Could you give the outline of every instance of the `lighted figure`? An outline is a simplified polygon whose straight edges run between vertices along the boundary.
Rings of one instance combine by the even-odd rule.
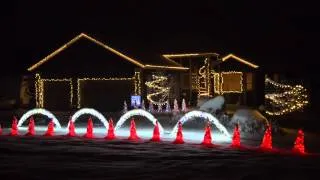
[[[144,100],[142,100],[141,109],[146,110],[146,109],[145,105]]]
[[[268,125],[263,138],[262,142],[260,146],[262,149],[271,150],[272,148],[272,129],[270,124]]]
[[[115,139],[114,126],[113,121],[111,118],[109,121],[109,125],[107,134],[108,135],[104,138],[110,140]]]
[[[179,120],[178,125],[178,131],[177,132],[175,141],[172,143],[177,144],[183,144],[184,143],[182,129],[182,124]]]
[[[180,111],[178,106],[178,102],[175,98],[174,103],[174,107],[173,112],[177,112],[176,113]]]
[[[68,132],[67,136],[73,137],[76,136],[75,130],[75,126],[73,121],[71,119],[69,122]]]
[[[86,134],[83,136],[86,138],[93,138],[93,124],[91,116],[88,121]]]
[[[212,145],[212,142],[211,129],[209,122],[206,126],[205,131],[204,137],[202,143],[204,145]]]
[[[31,117],[29,122],[28,129],[28,133],[27,131],[26,136],[34,136],[35,134],[35,123],[33,117]]]
[[[130,129],[130,135],[128,139],[131,140],[136,140],[140,139],[137,134],[136,129],[136,127],[134,119],[131,120]]]
[[[148,111],[151,113],[155,112],[154,111],[154,107],[152,103],[150,101],[149,103],[149,107]]]
[[[304,132],[300,129],[298,132],[297,138],[296,139],[294,143],[293,152],[295,152],[303,154],[305,153],[304,138]]]
[[[126,101],[124,101],[123,112],[124,113],[126,113],[128,110]]]
[[[169,100],[167,100],[166,104],[166,108],[165,112],[171,112],[171,109]]]
[[[234,132],[232,140],[232,145],[230,146],[235,147],[240,147],[240,135],[239,126],[237,123],[234,129]]]
[[[51,120],[48,125],[48,127],[46,133],[45,132],[44,136],[53,136],[54,134],[54,124],[53,120]]]
[[[186,103],[184,98],[182,101],[182,107],[181,111],[183,112],[187,112],[187,108]]]
[[[158,113],[162,112],[162,105],[158,105],[157,107],[158,109],[157,111]]]
[[[151,141],[158,142],[160,141],[160,135],[158,121],[156,121],[156,124],[153,131],[153,136],[151,140]]]
[[[17,136],[18,134],[18,126],[17,128],[18,121],[16,117],[13,117],[11,131],[9,135],[12,136]]]

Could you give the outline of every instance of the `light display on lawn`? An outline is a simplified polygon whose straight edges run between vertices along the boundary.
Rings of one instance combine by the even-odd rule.
[[[36,131],[44,131],[43,136],[60,136],[72,138],[76,136],[80,137],[81,136],[85,138],[97,138],[102,137],[97,134],[102,132],[104,139],[111,140],[115,138],[124,139],[124,133],[128,140],[142,140],[147,138],[151,141],[157,142],[162,141],[170,141],[176,144],[181,144],[190,142],[194,143],[195,140],[204,145],[210,145],[207,147],[217,147],[212,145],[212,136],[220,138],[215,134],[211,134],[211,123],[215,124],[227,139],[232,141],[231,147],[236,148],[240,148],[240,134],[238,125],[235,126],[233,138],[231,139],[227,131],[225,131],[223,125],[220,124],[212,117],[208,113],[200,111],[192,111],[188,113],[180,119],[170,134],[167,130],[165,133],[163,128],[157,120],[153,116],[153,115],[144,110],[138,109],[134,109],[122,116],[115,127],[113,129],[113,122],[111,118],[108,124],[108,127],[99,128],[93,126],[92,118],[88,118],[88,123],[86,129],[82,127],[77,127],[79,131],[83,131],[85,135],[75,134],[75,128],[73,118],[69,121],[69,128],[65,129],[60,128],[55,131],[54,120],[51,120],[46,128],[41,128],[36,129],[34,125],[34,121],[31,116],[29,126],[28,128],[18,128],[18,121],[14,116],[11,127],[0,129],[0,132],[6,131],[6,136],[24,136],[29,134],[22,133],[22,131],[27,132],[35,138]],[[136,129],[135,120],[131,119],[129,136],[124,132],[120,130],[120,128],[126,120],[137,115],[141,115],[145,117],[153,123],[154,127],[153,131],[149,131],[146,129]],[[200,133],[192,132],[192,138],[186,131],[186,142],[184,138],[182,125],[187,121],[196,118],[207,119],[209,120],[206,125],[204,133]],[[273,150],[272,139],[272,134],[271,125],[267,125],[266,129],[260,146],[255,149],[270,152],[278,152],[278,149]],[[304,131],[299,130],[291,152],[297,154],[306,154],[304,142]],[[75,115],[78,116],[86,112],[91,112],[92,109],[83,109]],[[141,139],[137,134],[141,132]],[[31,112],[27,111],[23,116]],[[118,131],[116,135],[114,131]],[[150,137],[146,136],[148,133]],[[93,131],[97,128],[96,132]],[[100,115],[96,114],[94,115],[98,116]],[[141,141],[139,142],[143,143],[145,142]]]

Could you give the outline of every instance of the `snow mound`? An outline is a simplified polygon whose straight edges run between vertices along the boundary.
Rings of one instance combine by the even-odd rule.
[[[241,131],[244,132],[248,132],[253,133],[257,132],[259,133],[264,131],[264,127],[268,122],[267,120],[259,111],[251,109],[238,109],[231,118],[230,125],[235,125],[233,124],[239,123]]]
[[[211,99],[205,102],[200,106],[199,110],[202,111],[208,112],[211,113],[216,112],[218,110],[222,109],[223,106],[225,102],[225,100],[223,96],[218,96],[216,97]]]

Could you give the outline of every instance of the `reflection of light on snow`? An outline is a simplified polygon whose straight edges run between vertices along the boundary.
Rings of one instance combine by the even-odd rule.
[[[17,126],[18,126],[20,130],[20,127],[23,123],[25,121],[31,116],[35,115],[36,114],[41,114],[48,117],[48,118],[53,120],[53,123],[58,127],[56,128],[61,128],[61,126],[57,118],[49,111],[45,109],[40,108],[37,108],[30,110],[23,114],[23,115],[20,119]]]
[[[219,121],[219,120],[210,114],[205,112],[199,111],[191,111],[184,115],[179,121],[183,124],[188,121],[191,120],[192,120],[197,117],[201,118],[203,120],[207,119],[215,125],[223,134],[224,135],[229,138],[230,136],[230,135],[226,129]],[[173,136],[176,134],[178,127],[178,122],[173,129],[171,133],[172,137]]]
[[[109,124],[105,117],[99,112],[94,109],[90,108],[83,108],[79,110],[71,117],[71,120],[74,122],[81,116],[85,114],[89,114],[94,116],[98,118],[104,125],[107,129],[109,126]],[[69,123],[68,125],[67,129],[69,127]]]
[[[187,143],[201,143],[203,139],[204,135],[204,131],[199,131],[183,130],[183,134],[184,140]],[[139,129],[137,126],[137,133],[139,137],[143,140],[148,140],[152,138],[153,132],[153,128],[147,128]],[[226,143],[230,142],[230,138],[228,138],[220,133],[212,133],[213,143]],[[120,139],[127,139],[129,136],[130,132],[129,128],[121,128],[115,132],[117,138]],[[103,138],[106,136],[107,132],[106,128],[96,127],[94,127],[93,132],[95,137],[98,138]],[[165,142],[173,142],[176,136],[172,137],[169,133],[165,133],[161,135],[161,140]],[[45,126],[37,126],[35,127],[36,135],[42,135],[47,131],[47,127]],[[58,136],[65,135],[68,133],[66,128],[61,128],[59,129],[55,129],[55,136]],[[82,136],[86,133],[86,127],[77,127],[75,130],[76,134],[81,137]],[[28,129],[28,127],[20,127],[19,130],[19,134],[22,135],[26,133]],[[11,129],[7,128],[3,130],[6,132],[4,133],[9,133]]]
[[[141,116],[145,117],[155,125],[156,125],[156,118],[150,113],[144,110],[140,109],[134,109],[129,111],[120,117],[120,118],[115,127],[115,131],[118,131],[125,122],[127,120],[131,117],[134,116]],[[163,134],[164,131],[163,128],[159,122],[158,123],[160,134]]]

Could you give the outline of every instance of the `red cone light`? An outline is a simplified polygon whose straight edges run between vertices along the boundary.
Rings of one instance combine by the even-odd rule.
[[[182,124],[179,120],[178,125],[178,131],[177,132],[175,141],[172,143],[177,144],[183,144],[184,143],[182,129]]]

